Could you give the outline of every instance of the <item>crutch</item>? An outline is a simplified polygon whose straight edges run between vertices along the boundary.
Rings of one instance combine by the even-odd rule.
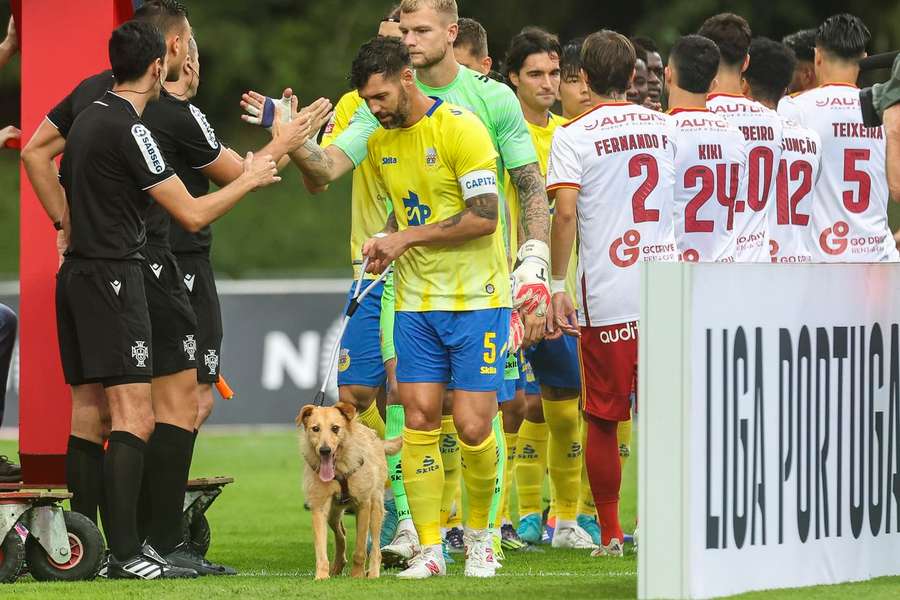
[[[389,266],[379,277],[362,289],[362,284],[369,260],[367,256],[363,261],[360,271],[360,275],[356,282],[353,296],[343,316],[330,354],[326,372],[320,389],[315,396],[314,405],[323,407],[326,394],[326,389],[329,383],[334,369],[342,338],[349,321],[358,308],[361,302],[372,290],[378,284],[386,279],[393,267]]]

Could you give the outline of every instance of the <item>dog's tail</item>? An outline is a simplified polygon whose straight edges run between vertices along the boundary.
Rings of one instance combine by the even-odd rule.
[[[391,455],[395,454],[401,450],[402,444],[402,438],[403,437],[399,436],[391,439],[387,439],[382,441],[384,449],[386,455]]]

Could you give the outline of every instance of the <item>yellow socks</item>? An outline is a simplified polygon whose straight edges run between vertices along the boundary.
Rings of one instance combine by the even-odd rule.
[[[596,508],[593,497],[587,472],[585,456],[583,456],[582,461],[581,482],[578,509],[578,514],[583,515],[596,516]],[[582,447],[586,448],[587,428],[582,418],[581,426],[582,438]]]
[[[495,436],[491,432],[484,441],[475,446],[469,446],[460,439],[462,474],[468,498],[469,512],[467,526],[473,529],[484,529],[488,527],[489,516],[496,483],[498,463],[497,450],[497,442]],[[426,543],[423,539],[421,543],[424,547]],[[439,538],[436,543],[441,543]]]
[[[441,419],[440,442],[440,451],[444,472],[444,480],[440,508],[440,522],[442,527],[449,527],[448,522],[460,488],[461,474],[460,448],[457,433],[452,416],[446,415]],[[461,513],[461,505],[457,505],[457,513]]]
[[[520,518],[530,514],[542,512],[542,486],[547,466],[547,454],[549,430],[546,423],[536,423],[525,419],[519,428],[517,444],[517,455],[515,465],[515,476],[518,496],[519,512]]]
[[[359,421],[375,431],[379,438],[384,439],[385,435],[385,423],[378,410],[377,403],[373,400],[369,407],[358,414]]]
[[[548,451],[548,468],[553,496],[556,500],[555,513],[559,520],[570,521],[576,520],[583,459],[579,406],[579,398],[564,400],[542,401],[544,415],[551,434]]]
[[[506,445],[506,459],[504,463],[505,472],[504,481],[504,487],[502,492],[500,509],[499,514],[500,516],[499,523],[503,523],[503,520],[510,521],[508,504],[509,500],[509,494],[515,470],[516,449],[518,437],[518,433],[504,433]]]
[[[617,439],[619,447],[619,454],[622,467],[624,467],[630,454],[630,448],[632,436],[632,420],[618,422],[617,430]]]
[[[436,545],[441,543],[440,527],[441,495],[444,483],[444,477],[439,446],[440,429],[429,431],[420,431],[404,428],[401,465],[408,500],[413,522],[422,546]]]

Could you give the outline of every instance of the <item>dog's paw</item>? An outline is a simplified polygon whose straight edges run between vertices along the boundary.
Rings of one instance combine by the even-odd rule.
[[[330,576],[340,576],[343,572],[346,562],[344,561],[336,561],[332,566],[330,570]]]

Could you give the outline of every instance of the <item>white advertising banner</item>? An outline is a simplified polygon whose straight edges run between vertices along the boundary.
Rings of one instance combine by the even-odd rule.
[[[649,524],[641,515],[642,535],[655,520],[653,498],[676,497],[670,516],[681,523],[645,540],[639,562],[640,597],[710,598],[753,590],[828,584],[900,573],[900,265],[684,265],[653,266],[644,273],[645,293],[642,318],[641,391],[641,506],[648,514]],[[675,297],[682,313],[680,327],[662,323],[659,305]],[[684,374],[673,386],[667,361],[682,365]],[[653,569],[664,560],[663,551],[671,562],[655,583]],[[662,442],[667,436],[682,448],[676,454]],[[679,425],[679,434],[666,434],[664,429]],[[654,415],[657,406],[677,402]]]

